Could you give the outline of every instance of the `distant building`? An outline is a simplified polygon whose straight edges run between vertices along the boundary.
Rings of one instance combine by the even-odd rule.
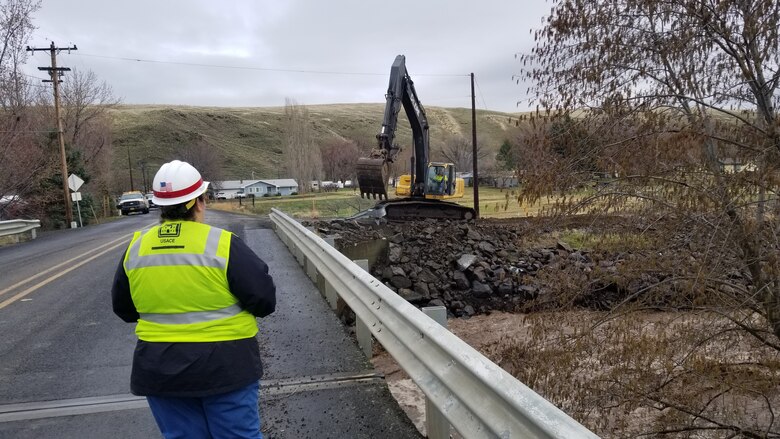
[[[496,188],[510,188],[518,186],[518,177],[513,173],[508,172],[500,173],[501,172],[492,174],[479,176],[480,186],[488,186]],[[473,187],[473,172],[458,172],[455,177],[464,179],[464,182],[467,187]]]
[[[293,179],[272,179],[268,180],[260,180],[244,186],[244,193],[248,196],[262,197],[267,194],[272,195],[280,194],[283,196],[290,195],[298,192],[298,183]]]
[[[757,170],[756,165],[750,161],[744,161],[740,159],[731,157],[727,157],[720,160],[720,165],[723,172],[728,173],[736,173],[744,171],[752,172]]]
[[[266,180],[235,180],[217,181],[212,183],[212,190],[214,193],[223,192],[228,199],[240,196],[248,197],[250,196],[261,197],[266,194],[273,195],[279,194],[283,195],[290,195],[294,192],[298,192],[298,183],[293,179],[268,179]]]
[[[312,180],[309,185],[310,189],[314,191],[325,190],[329,190],[342,189],[346,187],[351,187],[352,183],[350,179],[345,182],[340,181],[330,181],[324,180],[320,181],[316,180]]]
[[[470,187],[474,186],[473,185],[473,173],[471,172],[457,172],[456,174],[456,178],[462,178],[464,181],[465,186]]]
[[[228,180],[224,181],[215,181],[211,183],[210,188],[215,194],[220,193],[224,194],[224,198],[230,199],[235,198],[241,194],[246,195],[244,189],[250,185],[258,182],[260,180]]]
[[[513,188],[518,186],[519,184],[517,176],[513,173],[506,172],[504,173],[497,173],[491,176],[492,180],[492,186],[496,188]]]

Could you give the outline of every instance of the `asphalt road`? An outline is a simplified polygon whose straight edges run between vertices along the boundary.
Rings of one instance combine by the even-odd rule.
[[[151,438],[160,436],[144,399],[129,394],[129,377],[135,338],[134,325],[124,323],[111,312],[110,289],[114,271],[133,232],[153,225],[159,220],[155,209],[148,215],[132,215],[106,224],[79,229],[43,233],[35,240],[0,249],[0,438]],[[261,414],[265,438],[387,438],[421,437],[393,400],[382,377],[376,373],[310,281],[271,229],[269,219],[209,211],[206,222],[235,232],[268,264],[277,286],[277,312],[261,320],[259,341],[264,360],[265,375],[261,383]]]

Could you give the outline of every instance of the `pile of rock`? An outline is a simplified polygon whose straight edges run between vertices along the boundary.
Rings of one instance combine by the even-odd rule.
[[[388,248],[371,268],[373,275],[411,303],[420,306],[444,305],[454,316],[469,316],[494,310],[512,311],[538,296],[542,288],[533,282],[536,273],[562,255],[587,260],[587,256],[567,248],[562,244],[558,248],[529,251],[518,250],[523,226],[508,227],[484,222],[476,223],[427,220],[388,225],[371,226],[339,221],[314,224],[320,233],[336,238],[336,246],[342,249],[351,245],[369,240],[385,239]]]
[[[598,253],[575,249],[561,241],[546,247],[529,245],[528,239],[538,239],[540,232],[531,222],[516,221],[512,223],[484,220],[477,223],[467,222],[432,220],[391,224],[366,224],[338,220],[313,224],[320,234],[332,236],[341,250],[361,242],[383,240],[388,244],[371,268],[372,274],[412,304],[420,307],[444,305],[454,317],[488,313],[492,310],[512,311],[537,309],[567,304],[595,309],[609,309],[615,304],[645,291],[658,290],[649,287],[661,283],[668,274],[663,273],[678,269],[687,256],[665,255],[662,261],[664,267],[659,267],[650,274],[636,268],[653,255],[632,252]],[[671,282],[665,286],[667,296],[674,294],[675,283]]]

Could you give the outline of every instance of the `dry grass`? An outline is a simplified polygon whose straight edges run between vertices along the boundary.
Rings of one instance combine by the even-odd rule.
[[[329,192],[290,196],[256,198],[253,206],[252,199],[244,199],[240,206],[237,200],[223,200],[212,203],[208,207],[222,210],[267,215],[273,207],[299,218],[315,219],[345,217],[353,215],[374,205],[377,201],[364,199],[351,189],[343,189],[335,192]],[[480,216],[484,218],[520,218],[540,215],[556,202],[559,198],[552,198],[541,200],[531,205],[518,203],[516,190],[483,187],[479,189],[480,199]],[[467,188],[463,198],[449,200],[464,205],[473,207],[473,188]]]
[[[713,329],[727,322],[713,314],[684,312],[646,312],[617,316],[588,311],[560,311],[528,315],[496,312],[467,319],[450,319],[449,330],[603,438],[647,437],[696,438],[753,437],[776,437],[780,434],[774,422],[772,409],[780,402],[780,359],[773,353],[743,335],[728,333],[712,338]],[[371,363],[386,375],[390,390],[419,429],[424,432],[423,394],[403,372],[387,353],[379,348]]]
[[[714,437],[777,437],[780,433],[773,414],[780,401],[780,365],[777,352],[745,333],[730,329],[730,321],[710,312],[637,312],[615,315],[582,311],[529,315],[522,321],[528,332],[502,339],[486,349],[490,357],[526,384],[603,437]]]

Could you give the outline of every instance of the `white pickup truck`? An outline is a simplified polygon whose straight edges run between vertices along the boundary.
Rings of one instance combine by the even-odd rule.
[[[132,212],[141,212],[144,214],[149,214],[149,205],[145,196],[140,191],[130,191],[122,194],[116,206],[121,211],[121,215],[128,215]]]
[[[220,191],[215,194],[215,198],[218,200],[227,200],[237,198],[245,198],[246,196],[243,190],[239,190],[237,193]]]

